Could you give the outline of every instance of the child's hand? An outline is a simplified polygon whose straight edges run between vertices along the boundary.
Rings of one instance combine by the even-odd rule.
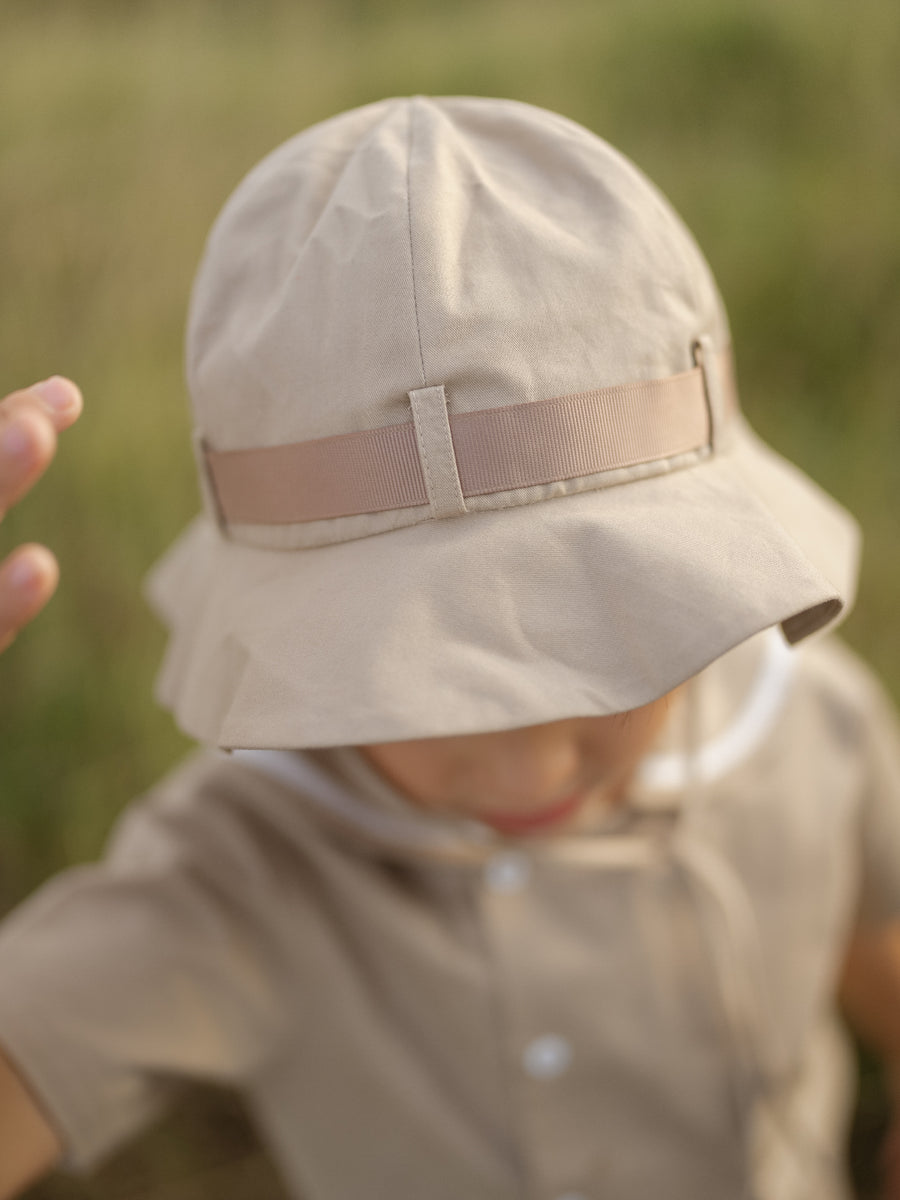
[[[80,391],[74,383],[60,377],[53,377],[29,388],[12,393],[0,402],[0,517],[29,490],[50,463],[55,451],[57,432],[71,425],[80,414],[82,403]],[[53,593],[59,576],[56,560],[46,547],[30,544],[18,548],[0,564],[0,650],[7,647],[22,627],[37,614]]]

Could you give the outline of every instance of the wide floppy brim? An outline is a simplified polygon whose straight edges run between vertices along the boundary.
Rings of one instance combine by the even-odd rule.
[[[172,633],[158,684],[158,696],[187,734],[225,748],[296,748],[358,744],[506,729],[570,717],[603,715],[629,710],[658,698],[755,633],[779,623],[791,642],[831,625],[849,610],[855,593],[859,539],[856,524],[845,510],[742,425],[729,448],[694,466],[615,486],[518,506],[422,523],[339,544],[289,551],[258,549],[228,540],[206,516],[195,520],[148,576],[148,595]]]

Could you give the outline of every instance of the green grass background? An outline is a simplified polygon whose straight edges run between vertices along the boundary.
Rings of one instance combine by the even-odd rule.
[[[707,252],[730,310],[744,405],[758,430],[847,504],[864,523],[866,547],[859,603],[845,630],[900,696],[898,524],[900,439],[900,11],[895,0],[652,0],[308,1],[173,0],[169,2],[0,0],[0,393],[58,371],[79,380],[86,396],[85,417],[64,438],[51,476],[0,528],[0,550],[32,538],[51,544],[62,564],[63,586],[47,611],[0,661],[0,909],[7,908],[53,870],[97,853],[116,813],[183,752],[187,743],[152,701],[152,681],[164,639],[138,593],[141,575],[197,507],[182,372],[182,333],[188,289],[209,225],[228,192],[261,155],[310,122],[385,95],[419,92],[506,95],[559,110],[602,134],[637,161],[673,200]],[[35,1190],[34,1197],[273,1196],[276,1189],[230,1101],[214,1099],[193,1107],[186,1140],[164,1128],[86,1185],[57,1180]]]

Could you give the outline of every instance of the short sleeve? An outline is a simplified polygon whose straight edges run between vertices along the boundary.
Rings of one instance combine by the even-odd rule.
[[[870,698],[865,717],[863,780],[861,820],[862,866],[862,893],[861,916],[865,921],[880,922],[900,917],[900,724],[896,710],[880,686],[872,681]]]
[[[48,883],[0,925],[0,1042],[58,1131],[65,1148],[65,1168],[86,1170],[160,1113],[184,1077],[234,1084],[247,1077],[271,1052],[282,1020],[279,990],[254,881],[259,870],[242,862],[246,841],[228,829],[228,808],[223,806],[219,827],[207,828],[195,813],[148,800],[127,813],[102,864],[70,870]]]

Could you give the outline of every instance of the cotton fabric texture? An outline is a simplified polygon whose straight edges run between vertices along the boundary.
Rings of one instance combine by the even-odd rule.
[[[374,1195],[436,1200],[625,1200],[664,1196],[671,1200],[845,1200],[841,1150],[853,1070],[832,1013],[835,979],[849,927],[861,905],[872,920],[900,916],[900,753],[895,716],[865,668],[829,638],[771,658],[771,637],[752,640],[712,666],[697,683],[700,779],[691,796],[669,785],[685,744],[678,711],[620,810],[586,834],[512,844],[458,821],[435,822],[410,807],[351,750],[313,751],[259,762],[204,751],[191,759],[123,816],[104,863],[74,870],[52,882],[7,919],[0,931],[0,1041],[61,1134],[70,1169],[88,1169],[161,1111],[190,1077],[239,1086],[294,1198],[361,1200]],[[753,1124],[762,1091],[726,1021],[716,930],[746,958],[728,895],[742,896],[757,926],[765,1007],[756,1051],[782,1118],[776,1130]],[[722,881],[719,892],[700,883],[699,862]]]
[[[172,632],[158,693],[190,735],[226,747],[319,747],[499,729],[631,709],[663,694],[751,635],[778,622],[792,642],[840,618],[853,599],[857,529],[843,510],[756,439],[727,395],[728,324],[712,275],[692,238],[662,196],[625,158],[587,130],[552,113],[506,100],[420,97],[382,101],[326,121],[284,144],[252,171],[228,201],[212,232],[193,294],[186,356],[206,508],[155,572],[149,592]],[[526,486],[465,496],[460,489],[453,420],[623,387],[640,388],[694,371],[702,375],[709,431],[701,446],[584,474],[570,467]],[[400,426],[412,420],[428,502],[309,520],[229,521],[209,467],[216,455],[296,446]],[[634,408],[623,402],[607,430],[611,442],[633,440]],[[509,452],[501,441],[475,450],[489,458]]]

